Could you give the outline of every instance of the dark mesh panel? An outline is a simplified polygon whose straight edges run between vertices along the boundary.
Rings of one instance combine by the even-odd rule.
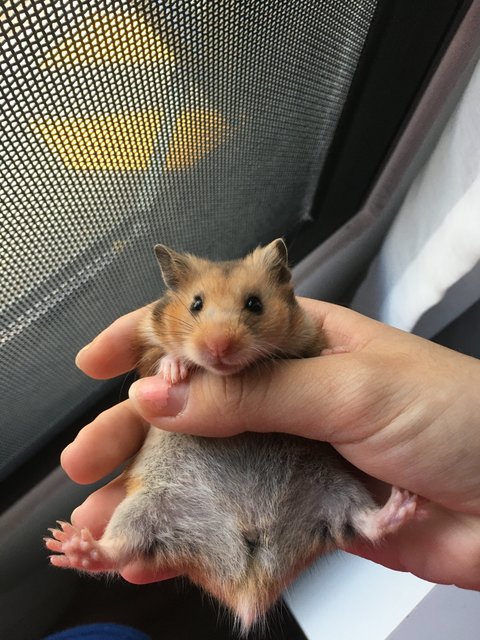
[[[0,447],[0,476],[6,474],[44,442],[95,393],[105,389],[76,372],[73,362],[75,352],[115,317],[158,296],[160,283],[151,247],[158,241],[215,258],[236,257],[260,242],[286,233],[309,214],[312,196],[375,10],[375,0],[275,0],[232,2],[157,1],[153,2],[46,0],[4,0],[0,17],[1,243],[1,367],[2,413]]]

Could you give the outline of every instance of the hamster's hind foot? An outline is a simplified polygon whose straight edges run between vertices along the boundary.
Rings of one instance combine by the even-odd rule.
[[[390,498],[381,510],[377,513],[378,526],[383,536],[395,531],[415,516],[418,504],[418,497],[406,490],[402,490],[396,487],[392,487]]]
[[[50,560],[52,565],[63,568],[71,568],[91,572],[108,572],[116,569],[116,563],[108,554],[99,542],[95,540],[88,529],[80,529],[68,523],[58,521],[59,529],[49,529],[53,537],[44,539],[46,547],[57,555],[50,556]]]
[[[400,489],[396,487],[392,487],[391,495],[384,506],[375,510],[370,510],[359,515],[356,520],[355,526],[364,537],[373,542],[380,540],[384,537],[398,530],[405,524],[417,515],[419,499],[417,495],[410,493],[409,491]]]

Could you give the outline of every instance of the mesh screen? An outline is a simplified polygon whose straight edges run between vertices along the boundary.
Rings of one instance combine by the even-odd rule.
[[[0,339],[2,414],[0,441],[0,476],[4,476],[78,413],[87,400],[105,389],[76,372],[73,362],[75,352],[117,316],[159,296],[161,286],[151,247],[158,241],[215,258],[237,257],[259,242],[281,235],[309,216],[313,193],[375,10],[375,0],[273,0],[232,2],[73,0],[3,0],[0,19],[1,243],[0,264],[1,276],[0,299],[2,321]]]

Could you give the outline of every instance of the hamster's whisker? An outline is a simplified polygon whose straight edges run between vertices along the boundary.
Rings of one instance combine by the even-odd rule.
[[[268,359],[272,359],[276,358],[279,350],[273,345],[267,343],[263,343],[260,345],[255,345],[251,347],[251,350],[255,352]]]
[[[192,323],[182,319],[172,314],[169,314],[165,312],[161,312],[163,316],[173,320],[177,323],[184,325],[187,328],[191,329],[193,328],[193,324]]]
[[[191,328],[187,327],[184,327],[180,326],[181,327],[173,327],[166,331],[165,334],[172,335],[178,335],[191,336]]]
[[[240,326],[242,315],[242,310],[240,310],[237,317],[237,324],[236,328],[238,329],[239,325]]]
[[[129,377],[129,372],[122,377],[122,382],[119,390],[118,397],[118,401],[120,402],[121,400],[123,391],[128,377]],[[134,373],[134,380],[139,378],[138,374]],[[135,368],[135,370],[137,366],[136,364]]]

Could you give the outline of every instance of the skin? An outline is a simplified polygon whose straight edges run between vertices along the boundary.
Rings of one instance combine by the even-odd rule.
[[[170,387],[159,377],[141,379],[132,385],[129,399],[104,412],[82,430],[62,454],[62,466],[73,481],[86,484],[102,478],[135,453],[143,442],[148,422],[163,429],[209,436],[226,436],[245,431],[281,431],[331,442],[343,456],[364,472],[385,483],[402,487],[427,499],[424,514],[374,548],[360,543],[348,550],[394,569],[410,572],[430,581],[480,590],[480,366],[477,360],[382,324],[342,307],[302,298],[301,303],[325,334],[331,353],[317,358],[287,361],[263,371],[261,378],[254,370],[226,378],[203,372],[194,375],[190,381]],[[77,355],[77,365],[85,374],[100,380],[126,373],[134,365],[131,346],[138,324],[146,311],[142,308],[117,320]],[[93,494],[71,515],[74,525],[88,528],[99,538],[111,514],[125,493],[119,478]],[[130,582],[141,583],[172,577],[136,562],[125,569],[121,575]]]

